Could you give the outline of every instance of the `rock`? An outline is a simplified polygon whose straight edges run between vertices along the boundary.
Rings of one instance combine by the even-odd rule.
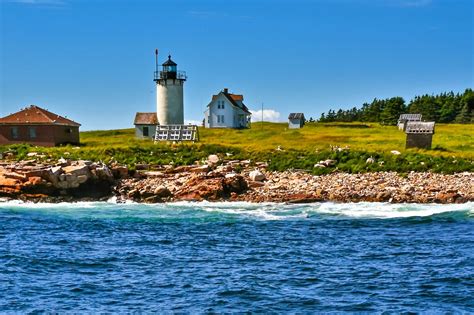
[[[201,165],[203,166],[199,166],[191,168],[189,171],[195,173],[207,173],[209,170],[209,166],[207,165]]]
[[[154,191],[154,195],[160,197],[160,198],[167,197],[171,196],[172,194],[170,190],[166,187],[162,186],[158,186]]]
[[[116,167],[112,167],[111,171],[112,171],[113,176],[118,179],[124,179],[129,177],[129,171],[127,167],[125,166],[114,166]]]
[[[326,168],[326,166],[322,164],[318,163],[314,165],[314,168]]]
[[[135,167],[136,170],[148,170],[150,169],[150,165],[148,164],[136,164]]]
[[[265,180],[265,178],[266,178],[264,174],[258,170],[255,170],[251,172],[250,171],[249,176],[252,181],[260,181],[260,182]]]
[[[77,176],[77,182],[80,184],[84,184],[82,183],[88,182],[86,181],[90,178],[86,175],[81,175]]]
[[[66,166],[70,164],[70,162],[62,157],[59,159],[58,160],[58,164],[62,166]]]
[[[226,177],[224,181],[224,191],[225,193],[229,192],[234,193],[241,193],[247,190],[248,188],[247,182],[245,180],[241,175],[233,174],[231,175],[235,175],[236,176]]]
[[[400,152],[396,150],[392,150],[391,153],[395,155],[400,155],[401,153]]]
[[[255,188],[265,186],[265,183],[264,182],[250,181],[249,180],[248,185],[251,188]]]
[[[77,165],[73,166],[67,166],[63,168],[64,173],[67,175],[69,174],[77,176],[81,175],[85,175],[89,177],[91,175],[90,172],[89,167],[86,165]]]
[[[210,155],[209,155],[207,159],[208,164],[214,165],[212,164],[217,164],[220,160],[218,156],[214,154]]]
[[[38,153],[36,152],[31,152],[27,153],[27,156],[30,157],[34,157],[38,155]]]

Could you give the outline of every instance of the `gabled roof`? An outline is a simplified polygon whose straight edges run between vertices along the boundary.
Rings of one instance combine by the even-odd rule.
[[[34,124],[57,125],[74,126],[78,127],[82,125],[78,123],[66,118],[48,111],[35,105],[30,105],[30,106],[17,112],[7,116],[0,118],[0,124]]]
[[[157,115],[156,112],[137,112],[135,117],[134,124],[137,125],[158,125]]]
[[[305,119],[304,114],[302,113],[290,113],[288,117],[288,119],[292,120],[295,119]]]
[[[245,104],[243,104],[243,95],[236,94],[232,94],[224,91],[222,91],[218,94],[212,96],[212,101],[208,105],[208,106],[214,101],[221,95],[224,95],[233,106],[241,109],[248,114],[252,115],[251,114],[249,110]],[[239,101],[242,103],[237,103],[237,101]]]

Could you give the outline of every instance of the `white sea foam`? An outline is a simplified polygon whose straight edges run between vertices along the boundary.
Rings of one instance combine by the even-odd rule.
[[[130,202],[124,203],[117,203],[112,199],[106,202],[45,203],[31,203],[14,200],[0,202],[0,210],[28,211],[28,209],[66,214],[81,213],[86,216],[99,217],[133,216],[142,217],[166,217],[170,218],[176,215],[187,217],[199,217],[217,215],[254,218],[264,220],[278,220],[301,219],[322,215],[356,218],[374,218],[385,219],[396,218],[425,217],[445,213],[467,212],[468,216],[474,216],[474,203],[456,204],[402,204],[380,203],[334,203],[330,202],[324,203],[300,204],[262,203],[238,202],[179,202],[159,204],[142,204]]]

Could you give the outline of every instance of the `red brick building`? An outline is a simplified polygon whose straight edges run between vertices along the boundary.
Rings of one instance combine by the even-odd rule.
[[[79,144],[79,130],[80,124],[66,118],[50,112],[35,105],[32,105],[16,113],[0,118],[0,145],[19,143],[27,143],[42,146],[53,146],[61,144]]]

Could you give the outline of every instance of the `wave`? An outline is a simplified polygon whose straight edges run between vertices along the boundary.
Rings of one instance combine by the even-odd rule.
[[[421,217],[427,217],[443,215],[462,216],[469,218],[474,218],[474,203],[456,204],[401,204],[360,202],[362,203],[334,203],[330,202],[299,205],[294,205],[275,203],[225,202],[179,202],[159,204],[117,203],[113,200],[105,202],[45,203],[30,203],[15,200],[11,201],[0,202],[0,211],[30,212],[92,218],[135,218],[140,219],[187,218],[200,219],[237,218],[251,218],[265,220],[284,220],[305,219],[319,217],[334,217],[360,219],[387,219]]]

